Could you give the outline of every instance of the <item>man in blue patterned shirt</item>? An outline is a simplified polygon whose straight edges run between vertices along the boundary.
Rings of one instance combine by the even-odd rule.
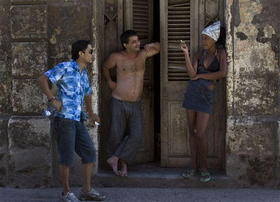
[[[83,186],[80,192],[79,199],[82,200],[103,200],[106,198],[91,187],[91,176],[93,168],[93,164],[96,160],[96,151],[89,135],[83,123],[84,119],[82,109],[84,99],[90,120],[93,124],[100,121],[98,115],[94,114],[92,108],[92,90],[90,86],[85,68],[87,64],[92,63],[93,59],[93,49],[89,41],[84,40],[80,40],[72,44],[72,60],[67,62],[60,63],[53,68],[44,73],[39,79],[40,86],[43,92],[47,97],[50,104],[56,109],[54,121],[54,128],[58,138],[58,147],[60,162],[59,170],[63,187],[63,192],[61,196],[62,201],[79,201],[75,195],[70,191],[69,182],[69,168],[72,164],[75,151],[81,158],[83,166],[82,172],[83,178]],[[49,81],[57,85],[57,95],[54,97],[48,84]]]

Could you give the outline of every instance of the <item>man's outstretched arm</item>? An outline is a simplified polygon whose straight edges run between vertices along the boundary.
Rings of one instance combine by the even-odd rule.
[[[150,43],[145,45],[144,48],[146,52],[146,56],[149,57],[151,57],[156,54],[160,52],[160,43],[158,42],[154,42],[156,43]]]

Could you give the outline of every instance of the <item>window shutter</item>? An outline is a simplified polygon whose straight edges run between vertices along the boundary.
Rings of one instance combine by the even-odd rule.
[[[153,5],[153,0],[133,0],[132,3],[132,14],[133,18],[132,23],[132,27],[137,33],[141,43],[141,47],[142,47],[146,44],[151,42],[153,33],[153,19],[152,15]],[[151,81],[152,79],[152,73],[153,69],[151,68],[146,68],[146,70],[144,76],[144,80],[147,81]],[[149,58],[146,62],[146,67],[148,66],[152,66],[152,58]]]
[[[149,14],[150,10],[149,5],[149,0],[133,0],[133,29],[137,32],[142,45],[143,45],[149,42],[149,36],[151,36],[149,26],[150,28],[150,23]]]
[[[189,48],[190,47],[191,29],[191,0],[168,0],[168,81],[185,81],[189,80],[188,74],[187,74],[185,66],[185,60],[183,52],[180,49],[179,44],[180,40],[185,41]]]

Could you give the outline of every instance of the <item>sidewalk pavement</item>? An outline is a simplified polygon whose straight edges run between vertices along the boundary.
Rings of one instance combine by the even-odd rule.
[[[274,189],[221,189],[209,188],[205,189],[199,188],[98,188],[97,190],[105,194],[108,198],[104,201],[111,202],[280,202],[280,190]],[[57,202],[59,201],[58,197],[61,190],[60,188],[48,188],[26,189],[0,188],[0,202]],[[72,191],[78,194],[79,188],[73,188]]]

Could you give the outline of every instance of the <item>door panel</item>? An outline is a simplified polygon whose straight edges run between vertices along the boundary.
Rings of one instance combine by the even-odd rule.
[[[189,78],[185,69],[185,61],[184,56],[179,47],[180,40],[186,41],[190,48],[191,55],[199,49],[199,34],[204,26],[203,24],[209,17],[208,12],[212,15],[219,10],[212,6],[208,8],[204,6],[209,5],[208,0],[160,0],[161,52],[161,142],[161,165],[164,167],[183,167],[190,166],[190,151],[188,141],[189,136],[188,131],[187,119],[185,110],[182,106],[185,91],[188,84]],[[213,113],[209,121],[209,126],[207,130],[208,140],[208,162],[210,168],[222,168],[224,164],[224,146],[225,124],[225,88],[224,81],[220,81],[216,87],[216,93]],[[216,2],[218,7],[219,0],[211,1],[211,5]],[[210,10],[213,8],[217,10]]]
[[[179,44],[180,40],[184,40],[188,44],[190,44],[191,32],[191,4],[190,0],[183,0],[179,1],[173,0],[160,0],[160,9],[161,45],[161,115],[161,165],[165,167],[178,167],[185,166],[187,161],[189,161],[189,150],[187,146],[187,142],[188,134],[186,116],[185,112],[181,106],[186,86],[189,79],[184,66],[184,56],[182,52],[179,48]]]
[[[143,126],[143,134],[142,143],[137,155],[136,163],[144,163],[149,162],[154,160],[154,116],[153,93],[153,59],[148,59],[146,63],[146,68],[144,78],[144,86],[142,100]],[[138,34],[141,43],[142,48],[146,43],[151,42],[153,33],[153,15],[152,17],[153,1],[151,0],[126,0],[125,2],[124,25],[125,29],[131,29],[135,30]]]

